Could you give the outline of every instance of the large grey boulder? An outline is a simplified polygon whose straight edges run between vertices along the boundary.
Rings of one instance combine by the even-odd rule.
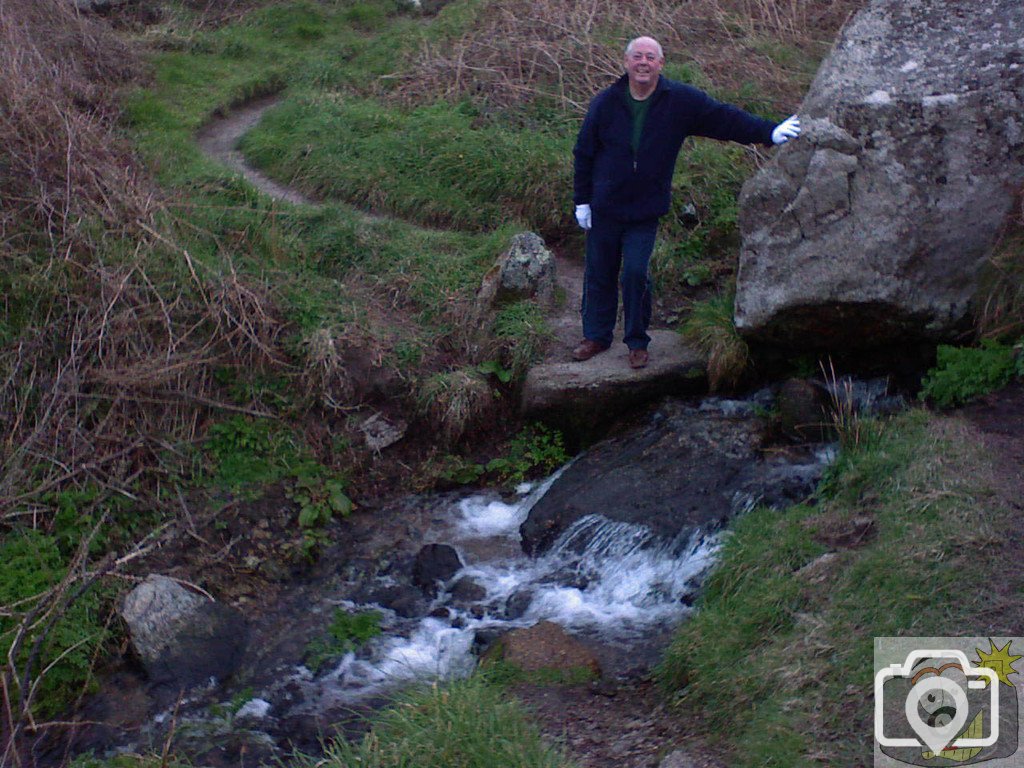
[[[967,326],[980,272],[1024,182],[1024,4],[1017,0],[874,0],[848,23],[811,87],[800,111],[805,135],[779,149],[776,160],[747,182],[741,196],[740,225],[743,239],[736,297],[736,326],[746,337],[804,348],[843,346],[864,348],[905,341],[948,339]]]
[[[187,590],[174,580],[162,575],[152,574],[126,596],[120,613],[128,625],[133,646],[151,680],[156,683],[187,687],[205,682],[211,678],[224,679],[238,669],[247,639],[246,622],[238,611]]]

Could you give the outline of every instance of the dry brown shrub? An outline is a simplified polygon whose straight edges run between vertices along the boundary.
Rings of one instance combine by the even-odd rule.
[[[132,51],[99,19],[79,15],[68,0],[3,0],[0,4],[0,236],[0,280],[32,298],[26,325],[0,352],[0,422],[4,430],[0,466],[0,522],[35,511],[46,492],[65,485],[90,482],[122,491],[147,467],[152,468],[160,441],[194,437],[202,408],[239,408],[212,400],[212,372],[215,365],[271,366],[283,362],[275,344],[281,327],[268,287],[236,273],[229,261],[224,271],[198,267],[165,226],[156,224],[161,204],[131,151],[118,137],[116,89],[138,75],[139,65]]]
[[[255,413],[254,407],[219,402],[212,372],[219,366],[258,368],[282,364],[276,341],[281,327],[269,287],[232,269],[200,267],[176,241],[151,184],[116,131],[116,90],[139,74],[134,54],[99,19],[79,16],[69,0],[0,0],[0,313],[0,536],[14,524],[51,530],[54,505],[48,494],[71,488],[98,488],[95,510],[112,494],[133,499],[142,507],[166,504],[159,492],[174,462],[185,459],[176,444],[198,436],[211,410]],[[46,726],[32,722],[30,694],[46,671],[11,654],[0,667],[0,764],[25,764],[29,744]],[[39,616],[58,616],[91,581],[126,560],[90,563],[86,547],[66,580],[31,605],[3,607],[25,633],[30,625],[38,648],[52,622],[37,632]]]
[[[464,368],[433,375],[425,382],[418,393],[419,411],[426,418],[434,432],[448,444],[455,443],[473,426],[478,424],[495,407],[494,395],[485,377],[473,368]]]
[[[0,163],[0,239],[9,249],[27,238],[44,237],[56,255],[93,244],[83,228],[98,224],[118,232],[152,206],[150,198],[144,193],[130,156],[112,130],[115,90],[139,68],[135,57],[103,24],[76,14],[72,3],[56,0],[6,0],[0,4],[0,141],[3,148]]]
[[[669,61],[693,60],[719,89],[737,89],[749,82],[780,110],[791,110],[801,95],[793,92],[793,73],[782,69],[765,51],[765,46],[789,46],[818,59],[850,13],[864,3],[860,0],[691,0],[682,2],[631,0],[610,4],[597,0],[569,3],[546,0],[500,0],[490,3],[473,28],[459,39],[424,45],[415,58],[410,72],[401,79],[394,93],[401,100],[418,103],[439,97],[455,100],[467,97],[500,109],[520,106],[542,94],[555,96],[565,108],[577,113],[585,109],[590,98],[622,73],[623,48],[627,40],[646,33],[661,41]]]

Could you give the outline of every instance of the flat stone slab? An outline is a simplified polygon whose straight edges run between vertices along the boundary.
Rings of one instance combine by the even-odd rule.
[[[570,361],[544,363],[531,368],[526,377],[522,392],[521,409],[524,416],[557,422],[590,421],[607,421],[625,411],[665,395],[685,396],[706,391],[706,361],[703,355],[688,345],[678,333],[668,330],[649,331],[652,340],[649,347],[650,361],[646,368],[635,370],[628,365],[628,349],[620,342],[614,343],[610,349],[584,362]]]

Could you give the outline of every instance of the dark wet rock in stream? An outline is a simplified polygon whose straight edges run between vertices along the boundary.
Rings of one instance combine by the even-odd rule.
[[[830,394],[821,383],[803,379],[788,379],[780,386],[776,401],[777,423],[782,434],[788,438],[800,441],[828,439],[832,431],[829,415]]]
[[[448,544],[434,544],[424,545],[417,554],[412,568],[412,582],[426,594],[432,596],[438,592],[438,584],[448,581],[462,568],[463,564],[456,550]]]
[[[519,589],[512,593],[507,600],[505,606],[505,617],[510,620],[518,619],[523,616],[529,607],[534,597],[534,591],[531,589]]]
[[[824,465],[809,452],[805,456],[785,455],[763,457],[767,428],[763,419],[733,415],[736,409],[696,407],[668,399],[648,420],[644,427],[600,442],[568,468],[530,512],[520,529],[523,549],[529,556],[545,552],[574,522],[592,514],[614,521],[642,525],[652,531],[656,540],[673,540],[689,529],[715,530],[726,524],[736,513],[759,503],[783,508],[812,492]]]
[[[470,578],[466,577],[462,577],[451,586],[450,593],[450,597],[453,603],[460,606],[468,605],[483,600],[487,594],[486,588]]]
[[[376,604],[393,611],[399,616],[405,618],[411,618],[423,615],[427,608],[427,604],[420,590],[408,585],[392,585],[388,586],[381,586],[358,594],[359,602]]]

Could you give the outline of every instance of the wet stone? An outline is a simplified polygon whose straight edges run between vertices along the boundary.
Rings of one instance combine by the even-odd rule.
[[[413,565],[412,574],[413,584],[417,586],[426,594],[430,596],[436,595],[438,582],[447,582],[464,566],[456,550],[448,544],[426,544],[417,554]]]
[[[487,593],[485,588],[469,577],[462,577],[452,587],[450,591],[451,598],[454,603],[464,605],[478,602],[486,597]]]
[[[524,589],[515,591],[507,600],[505,607],[505,615],[507,619],[512,620],[522,617],[528,609],[533,599],[534,595],[533,590]]]

